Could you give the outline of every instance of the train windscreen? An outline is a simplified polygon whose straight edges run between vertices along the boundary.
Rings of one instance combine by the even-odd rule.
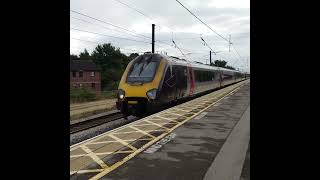
[[[134,61],[130,70],[127,77],[127,82],[132,83],[136,83],[136,82],[140,83],[149,82],[153,80],[154,76],[158,66],[159,62],[158,58],[153,58],[153,56],[149,55],[144,55],[139,57],[135,60]]]

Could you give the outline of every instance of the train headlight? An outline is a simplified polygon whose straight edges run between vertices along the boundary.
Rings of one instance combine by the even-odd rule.
[[[157,98],[156,97],[157,89],[153,89],[151,90],[150,90],[146,93],[148,97],[148,98],[153,100]]]
[[[121,89],[119,89],[118,92],[118,97],[119,99],[123,99],[125,96],[125,91],[124,91]]]

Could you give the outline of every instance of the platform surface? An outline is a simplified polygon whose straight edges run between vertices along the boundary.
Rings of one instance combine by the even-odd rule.
[[[218,103],[209,108],[201,114],[189,121],[172,132],[170,138],[168,138],[169,142],[163,143],[161,147],[151,147],[109,174],[101,179],[142,180],[183,180],[207,180],[211,179],[222,180],[239,180],[250,136],[249,121],[250,106],[249,85],[246,85],[233,94],[228,96]]]
[[[210,179],[215,176],[220,177],[228,174],[234,176],[240,175],[244,158],[246,151],[247,143],[249,139],[250,85],[249,81],[247,80],[214,92],[202,97],[169,109],[125,126],[106,133],[81,143],[75,145],[70,148],[70,166],[71,170],[70,175],[70,179],[131,179],[135,180],[154,179]],[[214,170],[219,168],[224,169],[229,166],[236,167],[230,171],[220,170],[218,174]],[[231,158],[223,164],[219,159],[233,156],[239,158]],[[220,153],[221,149],[227,153]],[[228,140],[229,136],[234,138]]]

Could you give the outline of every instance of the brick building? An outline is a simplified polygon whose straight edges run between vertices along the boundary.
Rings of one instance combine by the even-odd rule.
[[[102,92],[101,91],[101,79],[100,70],[93,62],[84,60],[70,60],[70,88],[74,87],[75,88],[85,88],[93,90],[98,93]]]

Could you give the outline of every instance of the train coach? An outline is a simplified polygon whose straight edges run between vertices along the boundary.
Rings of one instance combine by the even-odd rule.
[[[141,116],[145,113],[152,111],[165,105],[174,102],[199,95],[245,79],[246,77],[244,73],[238,71],[191,62],[181,59],[175,57],[151,53],[147,53],[139,56],[132,60],[127,66],[120,81],[117,95],[118,99],[116,104],[118,109],[126,116],[130,115]]]

